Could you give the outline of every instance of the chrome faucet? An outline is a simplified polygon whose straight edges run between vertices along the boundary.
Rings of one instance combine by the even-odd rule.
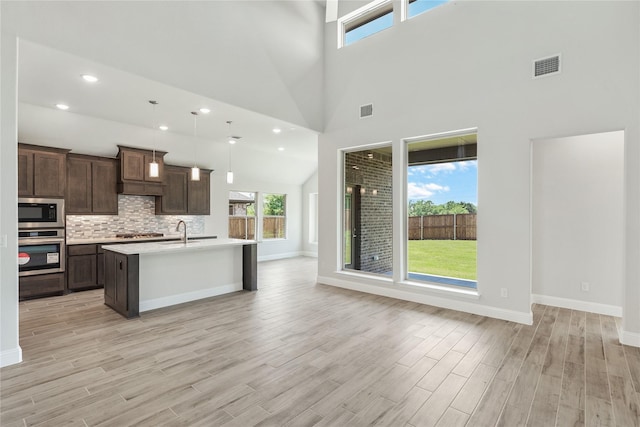
[[[179,231],[180,227],[180,223],[184,225],[184,232],[181,238],[181,241],[186,244],[188,239],[187,236],[187,226],[184,220],[179,220],[178,225],[177,223],[176,230],[174,231]]]

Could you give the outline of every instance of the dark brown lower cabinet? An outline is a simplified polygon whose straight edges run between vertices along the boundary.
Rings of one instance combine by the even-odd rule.
[[[139,314],[139,255],[126,255],[106,250],[104,253],[105,282],[104,286],[105,304],[127,318],[137,317]]]
[[[20,277],[19,282],[19,299],[21,300],[35,297],[39,297],[55,295],[62,295],[65,290],[65,273],[55,273],[49,274],[39,275]]]
[[[94,244],[87,244],[85,245],[73,245],[67,246],[67,289],[72,291],[96,288],[101,286],[98,280],[98,272],[101,268],[99,265],[98,245]]]

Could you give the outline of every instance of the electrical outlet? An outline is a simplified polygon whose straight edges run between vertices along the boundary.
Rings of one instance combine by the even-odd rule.
[[[508,296],[508,289],[506,288],[501,288],[501,297],[503,298],[507,298]]]
[[[581,290],[584,292],[589,292],[590,288],[590,286],[589,282],[581,282]]]
[[[374,255],[372,258],[373,261],[377,261],[379,260],[379,256],[378,255]]]

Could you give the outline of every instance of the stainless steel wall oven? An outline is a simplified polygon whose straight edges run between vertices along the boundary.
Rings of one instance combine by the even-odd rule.
[[[65,236],[64,229],[47,229],[19,230],[19,249],[18,254],[19,276],[28,276],[40,274],[65,272]]]

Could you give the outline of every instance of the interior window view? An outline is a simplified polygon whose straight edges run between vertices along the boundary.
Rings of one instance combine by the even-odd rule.
[[[418,281],[476,289],[477,234],[476,230],[477,204],[477,136],[475,133],[407,143],[408,158],[407,175],[408,227],[407,234],[408,238],[407,245],[408,279]]]
[[[392,159],[391,146],[387,147],[344,153],[344,220],[343,239],[344,269],[379,274],[391,275],[393,258],[392,247],[393,234],[392,227],[393,204],[392,199]]]
[[[262,229],[263,239],[282,239],[286,238],[286,195],[282,194],[264,194],[263,199],[263,231]]]
[[[228,232],[229,238],[234,238],[248,240],[254,240],[256,233],[256,219],[255,202],[256,194],[252,192],[247,192],[231,191],[229,194],[229,228]]]

